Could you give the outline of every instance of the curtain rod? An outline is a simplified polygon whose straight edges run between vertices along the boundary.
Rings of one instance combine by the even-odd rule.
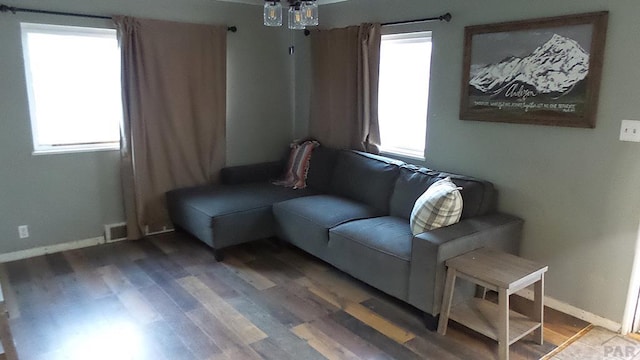
[[[408,24],[424,22],[439,21],[443,21],[450,22],[452,18],[451,14],[447,12],[447,13],[444,14],[440,16],[435,17],[418,19],[405,21],[401,21],[384,23],[380,24],[383,26],[387,26],[404,24]]]
[[[444,14],[440,16],[427,18],[417,19],[405,21],[390,22],[380,24],[383,26],[388,26],[405,24],[409,24],[425,22],[438,21],[443,21],[450,22],[452,18],[451,14],[447,12],[447,13]],[[306,29],[304,31],[305,36],[307,36],[311,34],[310,30]]]
[[[0,4],[0,12],[5,13],[10,11],[13,15],[17,12],[21,12],[34,13],[54,15],[69,16],[89,18],[102,19],[111,19],[111,16],[94,15],[90,14],[85,14],[66,12],[53,11],[47,10],[33,9],[16,7]],[[237,26],[231,26],[226,29],[231,32],[237,32]]]

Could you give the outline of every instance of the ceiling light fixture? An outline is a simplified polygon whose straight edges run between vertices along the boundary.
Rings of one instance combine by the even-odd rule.
[[[289,4],[288,15],[288,25],[289,29],[304,29],[308,26],[317,26],[319,22],[317,0],[307,0],[303,1],[293,0],[287,0]],[[264,26],[281,26],[283,23],[282,15],[283,17],[282,6],[279,0],[265,0],[264,9]]]

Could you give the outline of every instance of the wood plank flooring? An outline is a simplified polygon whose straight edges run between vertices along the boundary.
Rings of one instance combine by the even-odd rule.
[[[218,264],[206,246],[183,233],[170,233],[134,242],[123,242],[70,251],[2,264],[0,270],[16,345],[21,359],[168,359],[274,359],[496,359],[497,343],[452,322],[446,337],[429,331],[423,325],[418,311],[350,277],[319,260],[292,247],[277,248],[266,240],[229,249],[225,261]],[[588,323],[546,308],[545,345],[538,345],[527,338],[511,346],[511,359],[538,359],[586,327]],[[515,308],[528,306],[523,298],[511,297]]]

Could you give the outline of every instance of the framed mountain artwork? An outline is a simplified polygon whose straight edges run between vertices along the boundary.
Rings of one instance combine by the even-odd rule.
[[[595,126],[608,16],[608,11],[549,18],[465,27],[465,39],[460,119],[473,120],[591,128]]]

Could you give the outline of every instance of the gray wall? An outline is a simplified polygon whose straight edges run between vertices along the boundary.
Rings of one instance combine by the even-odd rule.
[[[31,134],[20,40],[19,21],[81,25],[109,25],[108,21],[37,15],[19,13],[18,15],[0,14],[0,172],[0,254],[14,251],[101,236],[104,224],[124,221],[119,172],[119,155],[117,151],[33,156]],[[228,35],[228,97],[227,164],[242,164],[277,158],[292,135],[291,116],[289,57],[287,53],[288,39],[287,32],[279,29],[265,29],[261,24],[261,7],[204,0],[175,1],[171,0],[124,0],[104,1],[92,0],[26,1],[11,2],[14,6],[107,15],[116,14],[199,23],[222,23],[237,25],[240,31]],[[24,224],[29,225],[31,236],[27,239],[18,239],[17,227]]]
[[[454,16],[451,23],[431,23],[434,41],[426,158],[426,166],[485,178],[495,183],[500,192],[499,209],[523,217],[526,222],[521,252],[523,256],[548,264],[547,295],[617,322],[622,320],[629,283],[640,216],[640,144],[618,142],[620,119],[640,119],[640,93],[637,85],[640,81],[640,49],[638,45],[640,2],[633,0],[606,1],[602,0],[511,0],[466,1],[462,0],[351,0],[345,3],[321,6],[321,26],[339,27],[366,22],[384,22],[436,16],[448,11]],[[462,121],[458,117],[464,26],[471,25],[596,11],[609,10],[610,15],[597,124],[596,129],[584,129]],[[298,60],[298,89],[308,91],[308,61]],[[308,105],[299,104],[296,109],[296,129],[307,129]],[[299,59],[308,59],[308,55],[298,52]]]

